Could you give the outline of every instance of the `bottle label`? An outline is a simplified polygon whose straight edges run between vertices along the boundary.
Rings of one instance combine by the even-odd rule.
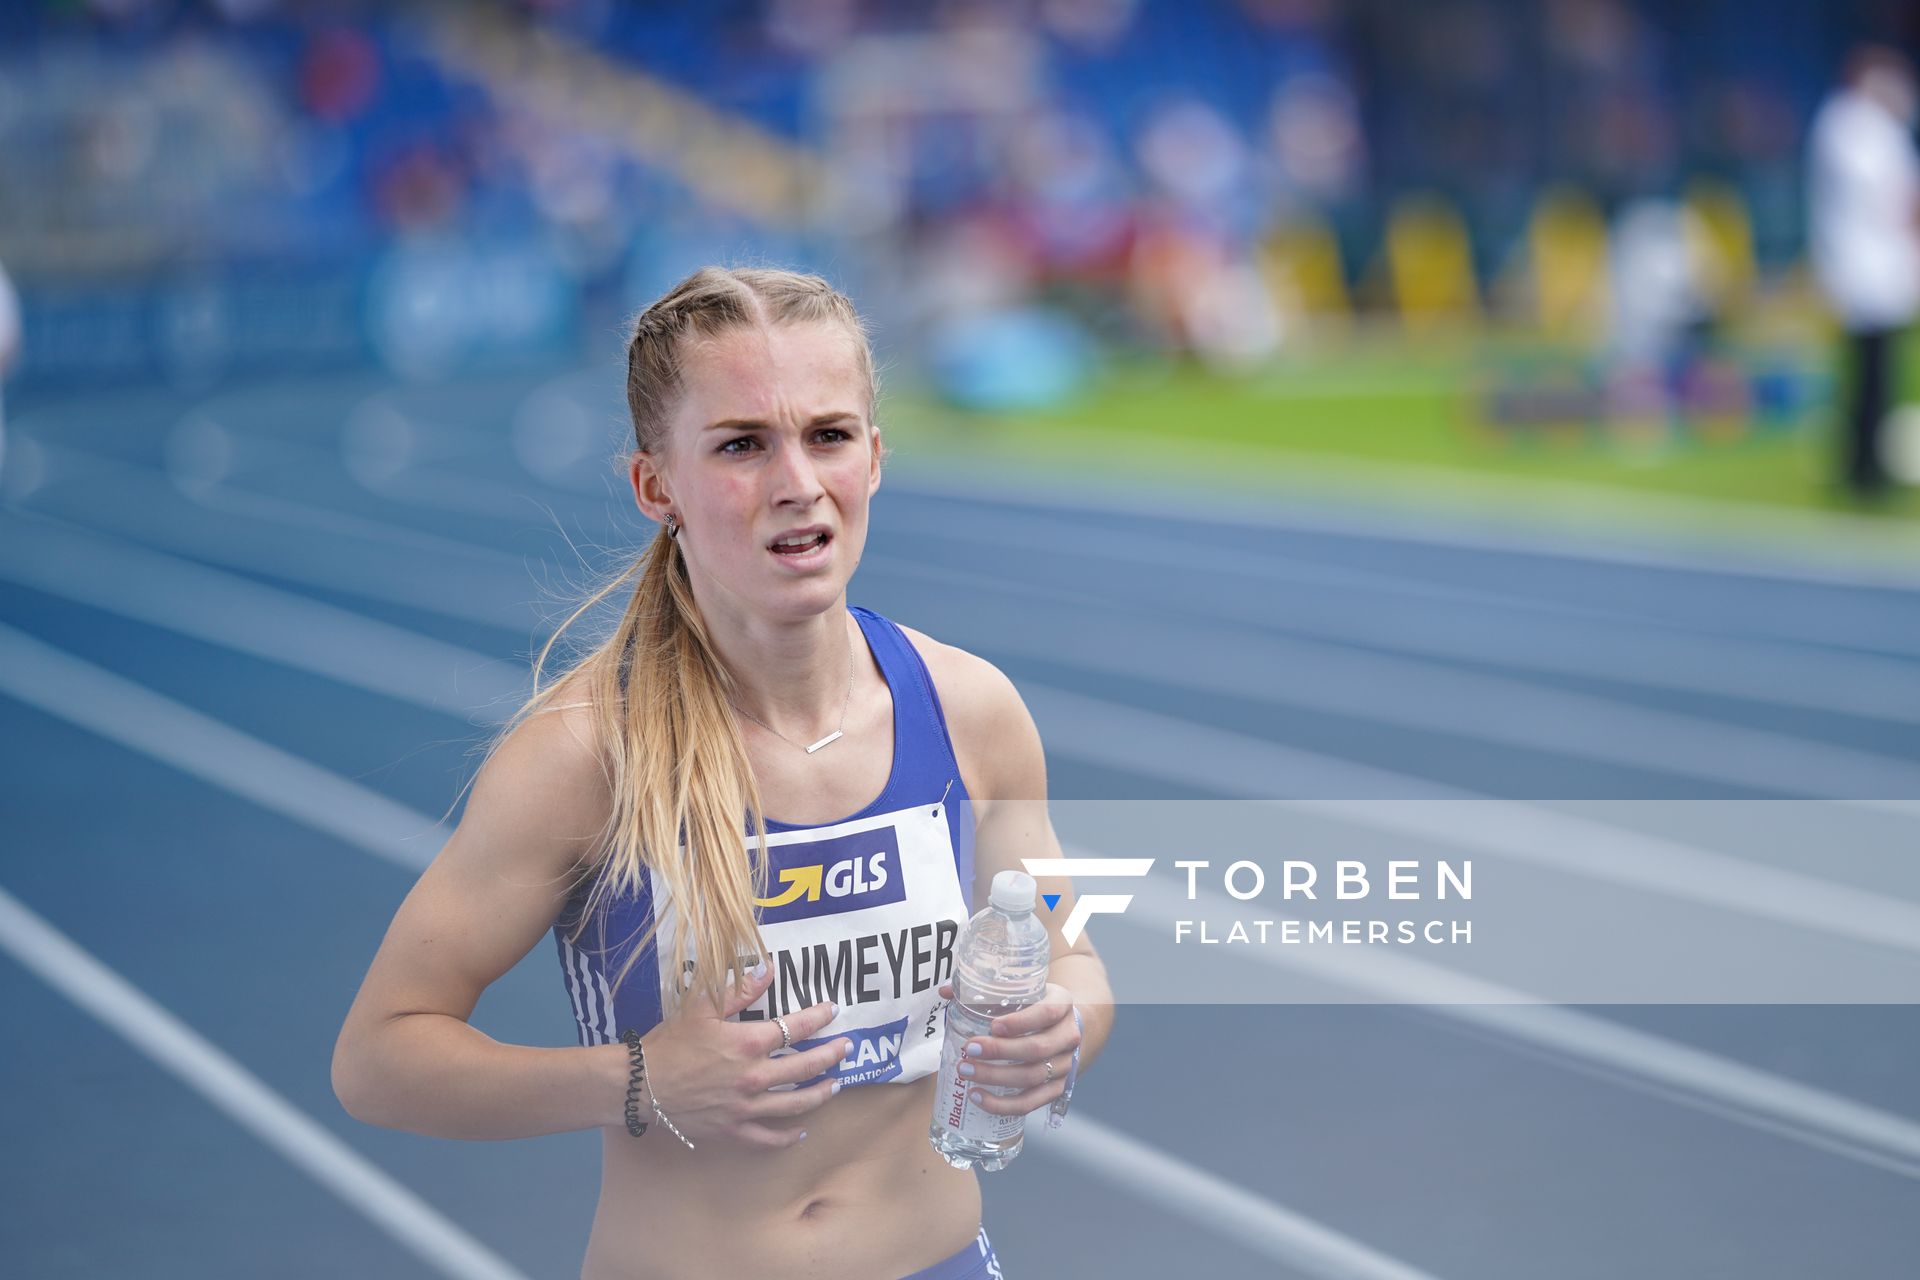
[[[1024,1126],[1025,1114],[1006,1115],[990,1112],[972,1100],[973,1093],[977,1092],[1008,1096],[1021,1092],[1017,1086],[989,1085],[959,1075],[957,1068],[965,1056],[965,1047],[971,1037],[961,1024],[967,1019],[954,1017],[953,1006],[948,1006],[948,1033],[943,1048],[940,1072],[939,1118],[945,1128],[970,1141],[1006,1143],[1021,1135]]]

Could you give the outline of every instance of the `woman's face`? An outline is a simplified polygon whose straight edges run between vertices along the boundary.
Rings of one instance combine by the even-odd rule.
[[[681,354],[682,392],[660,454],[634,453],[631,472],[638,505],[656,521],[671,509],[683,527],[679,539],[702,608],[784,621],[819,615],[839,602],[864,547],[869,499],[880,481],[879,435],[869,419],[868,384],[860,368],[854,336],[831,322],[733,328],[714,338],[690,341]]]

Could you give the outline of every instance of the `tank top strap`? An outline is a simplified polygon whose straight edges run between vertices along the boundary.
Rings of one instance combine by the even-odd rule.
[[[903,631],[891,620],[862,606],[850,606],[889,686],[894,701],[896,742],[894,774],[888,785],[889,798],[896,804],[918,804],[939,802],[951,786],[956,793],[962,790],[957,762],[944,712],[925,662]]]

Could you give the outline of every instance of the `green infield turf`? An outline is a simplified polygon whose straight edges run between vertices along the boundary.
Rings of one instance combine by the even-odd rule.
[[[1463,349],[1450,353],[1367,352],[1282,364],[1247,375],[1227,375],[1192,366],[1115,363],[1074,400],[1042,410],[985,413],[958,410],[912,389],[890,398],[884,417],[902,441],[926,450],[957,449],[1059,468],[1229,477],[1240,483],[1295,480],[1302,472],[1332,466],[1355,478],[1377,463],[1402,486],[1430,476],[1437,485],[1472,476],[1551,480],[1626,492],[1652,492],[1766,506],[1870,513],[1901,523],[1920,519],[1920,490],[1909,489],[1865,505],[1834,489],[1828,385],[1821,381],[1818,401],[1763,427],[1748,419],[1719,419],[1668,432],[1609,433],[1590,426],[1562,425],[1496,429],[1487,420],[1488,391],[1526,356],[1507,352],[1497,359]],[[1908,373],[1920,375],[1920,347],[1909,346]]]

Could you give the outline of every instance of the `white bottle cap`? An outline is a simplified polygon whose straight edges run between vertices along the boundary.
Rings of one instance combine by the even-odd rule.
[[[1036,884],[1032,876],[1020,870],[1005,870],[996,874],[991,886],[989,899],[990,905],[996,909],[1010,913],[1033,912],[1036,898]]]

